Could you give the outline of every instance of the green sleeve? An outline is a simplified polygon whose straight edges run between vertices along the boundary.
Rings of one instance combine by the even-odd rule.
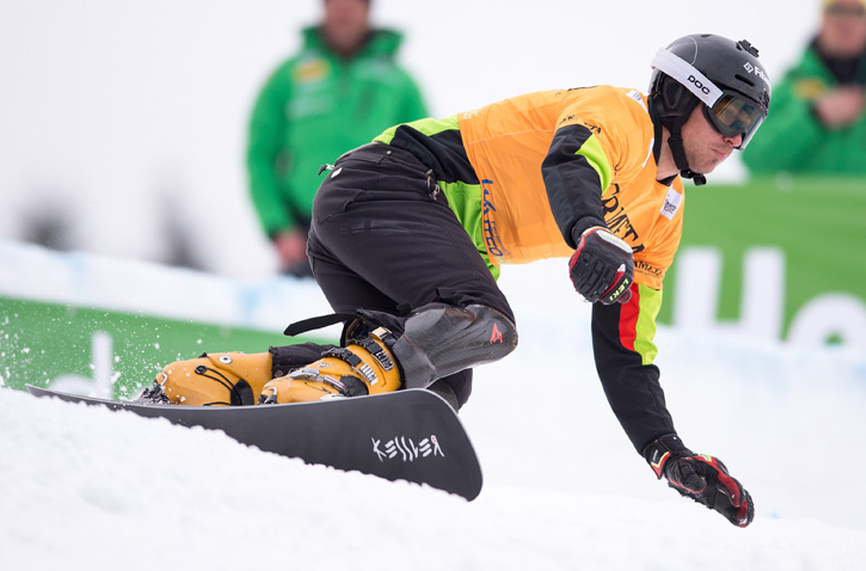
[[[251,198],[265,233],[270,236],[279,231],[294,226],[287,213],[281,197],[280,186],[281,176],[288,175],[278,172],[278,160],[288,161],[288,157],[281,157],[285,147],[287,123],[285,112],[285,107],[291,96],[291,84],[290,63],[282,66],[272,75],[259,94],[252,111],[249,127],[247,153],[247,166]]]

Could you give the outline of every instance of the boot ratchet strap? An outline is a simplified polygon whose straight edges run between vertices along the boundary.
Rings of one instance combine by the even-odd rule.
[[[355,343],[359,345],[369,352],[379,363],[385,371],[391,371],[394,367],[394,362],[383,347],[369,337],[365,337],[358,339],[352,339],[350,343]],[[385,342],[384,337],[391,334],[387,329],[380,327],[370,333]]]
[[[339,347],[330,349],[324,353],[323,357],[333,357],[342,360],[348,364],[362,375],[363,375],[370,385],[374,385],[378,383],[379,379],[374,370],[358,356],[345,348]]]

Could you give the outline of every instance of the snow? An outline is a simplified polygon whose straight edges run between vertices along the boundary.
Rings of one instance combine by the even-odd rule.
[[[480,497],[471,503],[433,488],[314,466],[238,444],[220,432],[175,427],[164,421],[35,397],[0,388],[0,570],[201,568],[214,569],[305,567],[320,569],[632,569],[636,570],[767,569],[839,570],[859,568],[866,553],[866,502],[859,477],[866,467],[861,440],[866,428],[866,358],[840,349],[797,350],[781,345],[662,329],[657,340],[668,403],[687,446],[721,457],[754,497],[758,516],[748,529],[737,529],[715,513],[682,498],[658,481],[631,447],[609,409],[593,369],[588,332],[588,305],[575,299],[557,261],[503,271],[502,286],[517,311],[521,340],[519,348],[503,361],[477,368],[474,395],[460,414],[480,457],[486,483]],[[151,266],[146,271],[159,274],[167,304],[185,288],[173,287],[178,271]]]

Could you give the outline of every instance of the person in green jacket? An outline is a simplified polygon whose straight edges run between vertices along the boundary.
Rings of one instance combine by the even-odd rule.
[[[321,24],[303,29],[303,49],[275,69],[259,94],[250,119],[247,161],[251,197],[264,231],[275,247],[282,272],[298,276],[311,275],[305,249],[313,199],[321,181],[317,173],[323,164],[332,162],[343,153],[369,141],[388,126],[425,117],[427,113],[420,91],[410,75],[394,61],[403,37],[397,31],[372,28],[370,22],[370,0],[323,0],[324,15]]]
[[[800,60],[773,89],[773,107],[762,129],[762,136],[743,153],[743,160],[752,173],[761,174],[781,172],[845,175],[866,175],[866,122],[864,86],[866,79],[866,0],[823,0],[821,24],[817,35],[806,49]]]

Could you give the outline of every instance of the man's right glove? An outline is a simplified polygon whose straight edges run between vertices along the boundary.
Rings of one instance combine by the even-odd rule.
[[[685,447],[679,438],[672,433],[658,438],[644,449],[644,456],[660,480],[663,475],[667,480],[668,485],[684,496],[690,498],[723,515],[732,523],[740,527],[745,527],[750,524],[754,517],[754,505],[750,495],[735,478],[730,476],[724,464],[715,457],[695,454]]]
[[[631,298],[630,288],[634,277],[634,261],[631,249],[628,244],[605,228],[598,226],[588,228],[582,233],[576,250],[569,262],[570,276],[576,291],[591,303],[599,301],[603,304],[610,305],[616,302],[625,303]]]

